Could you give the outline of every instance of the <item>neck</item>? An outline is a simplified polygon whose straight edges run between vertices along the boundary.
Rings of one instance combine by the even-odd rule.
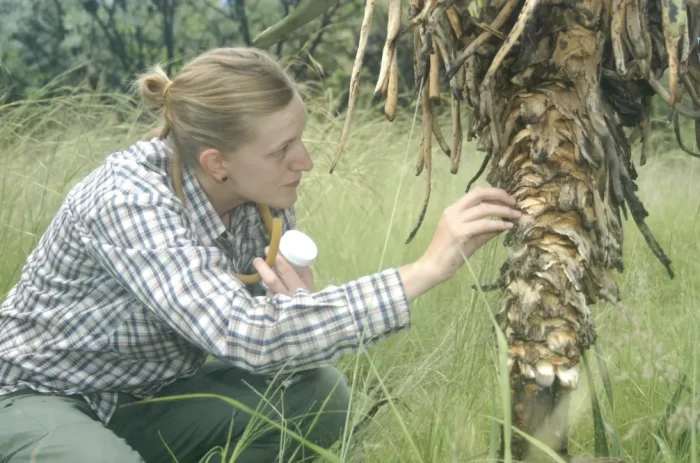
[[[230,210],[247,202],[245,199],[231,192],[231,187],[228,182],[220,183],[204,172],[199,169],[195,169],[195,175],[200,185],[219,216],[223,218]]]

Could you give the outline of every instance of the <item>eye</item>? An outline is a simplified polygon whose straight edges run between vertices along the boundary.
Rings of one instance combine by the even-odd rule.
[[[286,155],[291,145],[291,143],[286,143],[281,149],[277,151],[274,155],[278,157],[282,157]]]

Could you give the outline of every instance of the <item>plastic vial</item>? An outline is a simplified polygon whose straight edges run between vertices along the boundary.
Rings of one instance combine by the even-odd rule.
[[[298,268],[302,268],[310,266],[317,256],[318,252],[317,246],[309,236],[298,230],[289,230],[283,234],[280,241],[279,250],[280,254],[293,266]]]

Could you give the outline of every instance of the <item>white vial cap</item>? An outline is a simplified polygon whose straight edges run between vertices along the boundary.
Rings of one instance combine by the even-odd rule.
[[[279,247],[279,251],[290,264],[299,267],[309,267],[313,261],[317,256],[317,247],[311,238],[302,232],[297,230],[289,230],[282,235]]]

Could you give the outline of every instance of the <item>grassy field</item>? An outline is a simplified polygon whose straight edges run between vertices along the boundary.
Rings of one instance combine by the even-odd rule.
[[[632,462],[697,461],[696,432],[700,424],[697,388],[700,276],[700,199],[700,161],[678,152],[667,132],[656,132],[648,165],[640,168],[640,195],[650,213],[648,224],[672,261],[676,277],[670,280],[631,220],[627,222],[624,249],[625,272],[618,276],[625,310],[601,302],[593,308],[599,335],[600,360],[610,372],[613,402],[607,399],[595,357],[591,354],[595,391],[583,376],[571,412],[570,452],[575,455],[594,455],[594,439],[591,397],[593,391],[602,405],[609,443],[618,438],[622,455]],[[341,460],[379,462],[402,461],[447,462],[485,461],[496,418],[502,419],[490,316],[498,301],[496,294],[480,295],[472,290],[472,274],[466,266],[457,277],[414,302],[412,329],[372,346],[364,354],[342,358],[339,365],[353,381],[355,421],[387,392],[400,401],[383,408],[365,428],[333,450]],[[343,119],[331,118],[323,101],[313,101],[306,141],[317,167],[303,183],[298,207],[299,227],[315,238],[320,249],[315,275],[320,284],[341,282],[416,259],[427,246],[441,210],[459,197],[484,156],[466,142],[459,174],[449,175],[448,159],[434,146],[434,186],[430,207],[422,228],[412,243],[404,244],[418,215],[425,181],[414,176],[420,125],[416,125],[411,139],[413,109],[401,112],[393,125],[366,108],[357,114],[346,153],[334,174],[328,173]],[[75,96],[0,107],[0,300],[16,281],[27,254],[32,250],[71,186],[113,151],[123,148],[149,130],[148,119],[120,97]],[[506,251],[498,239],[478,252],[468,264],[482,284],[494,280]]]

